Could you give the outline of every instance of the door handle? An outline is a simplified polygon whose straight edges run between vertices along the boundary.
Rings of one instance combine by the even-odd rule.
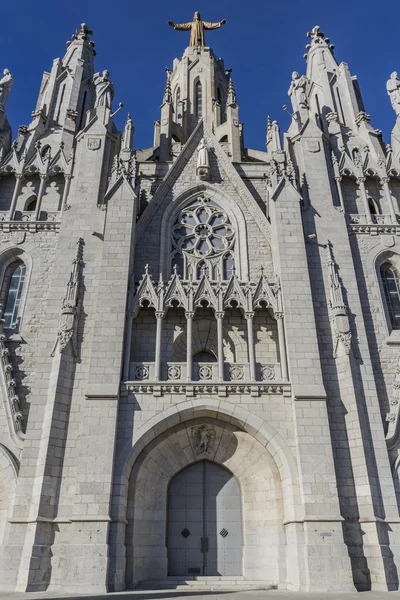
[[[208,537],[205,537],[201,538],[201,551],[204,553],[208,552],[209,548],[209,541]]]

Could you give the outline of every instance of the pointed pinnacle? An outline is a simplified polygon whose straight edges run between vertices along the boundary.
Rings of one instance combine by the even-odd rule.
[[[167,75],[167,79],[164,94],[164,103],[172,103],[172,91],[170,79],[171,75],[171,70],[167,68],[165,68]]]
[[[237,101],[236,94],[233,82],[231,76],[229,76],[228,90],[227,97],[227,106],[235,105]]]

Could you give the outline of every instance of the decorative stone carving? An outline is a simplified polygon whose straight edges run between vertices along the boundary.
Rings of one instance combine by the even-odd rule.
[[[261,368],[261,380],[264,381],[271,381],[276,379],[275,365],[262,365]]]
[[[10,150],[11,142],[11,128],[8,122],[6,114],[6,106],[12,86],[13,78],[9,69],[4,69],[3,76],[0,80],[0,148],[4,148],[6,153]]]
[[[389,95],[393,110],[395,111],[396,117],[400,117],[400,81],[398,77],[398,72],[392,72],[389,79],[387,82],[386,87],[388,95]]]
[[[216,436],[216,432],[215,428],[209,425],[200,425],[202,426],[193,427],[191,430],[193,439],[195,443],[195,451],[197,456],[203,455],[208,456],[212,454],[214,448]]]
[[[16,433],[20,432],[22,428],[23,417],[20,408],[20,403],[19,398],[16,392],[16,383],[14,378],[12,365],[10,361],[8,348],[6,346],[6,336],[4,332],[4,319],[2,318],[3,310],[3,306],[0,304],[0,358],[1,368],[7,393],[10,411],[11,412],[14,428]]]
[[[330,243],[329,239],[326,245],[327,257],[327,263],[329,271],[329,275],[330,283],[329,288],[330,298],[328,302],[331,316],[331,322],[333,327],[335,342],[334,340],[333,358],[337,358],[339,346],[342,346],[346,355],[350,354],[352,339],[347,307],[344,300],[342,286],[339,280],[337,272],[337,265],[334,258],[331,241]]]
[[[363,122],[367,124],[370,122],[371,118],[371,116],[364,111],[360,111],[357,115],[355,119],[357,126],[360,126]]]
[[[390,440],[392,439],[396,432],[396,426],[398,418],[399,413],[400,399],[400,358],[397,363],[395,373],[395,377],[393,382],[393,386],[392,393],[390,400],[390,409],[386,416],[386,420],[389,424],[387,435],[387,439]]]
[[[168,380],[180,380],[181,378],[181,367],[178,365],[172,365],[168,367]]]
[[[243,380],[244,378],[244,369],[243,365],[229,365],[229,370],[230,380]]]
[[[140,365],[142,366],[136,366],[134,375],[134,379],[137,380],[148,380],[149,378],[149,367],[145,365]]]
[[[0,80],[0,113],[6,113],[6,106],[12,86],[13,82],[13,78],[11,73],[9,69],[4,69],[3,76]]]
[[[198,371],[200,381],[201,380],[211,380],[212,378],[212,367],[207,365],[200,365]]]
[[[233,363],[234,361],[234,356],[229,341],[225,339],[223,339],[223,347],[224,361],[228,363]]]
[[[306,94],[306,89],[309,82],[308,78],[305,76],[300,76],[298,72],[292,72],[292,80],[288,92],[289,97],[291,97],[292,104],[294,113],[301,109],[308,109],[308,104]]]
[[[79,291],[81,280],[81,272],[83,249],[84,242],[81,237],[77,242],[75,258],[72,264],[72,269],[67,286],[65,295],[62,301],[61,312],[58,331],[57,338],[50,356],[54,357],[58,347],[59,352],[63,353],[70,341],[72,345],[72,353],[75,358],[77,356],[76,341],[76,328],[78,313]]]
[[[210,180],[210,168],[208,150],[206,142],[204,138],[202,138],[198,147],[197,169],[196,170],[197,177],[201,180]]]
[[[112,107],[112,101],[114,97],[114,87],[112,83],[109,78],[109,71],[105,70],[102,73],[98,72],[93,77],[93,81],[95,88],[96,99],[95,100],[95,108],[101,106],[111,109]]]

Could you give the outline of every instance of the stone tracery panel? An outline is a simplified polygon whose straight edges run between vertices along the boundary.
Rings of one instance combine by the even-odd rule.
[[[172,242],[171,271],[176,264],[177,273],[184,279],[200,279],[202,275],[207,274],[211,279],[230,278],[234,264],[235,238],[235,230],[227,214],[213,201],[202,195],[197,198],[179,213],[172,228]]]

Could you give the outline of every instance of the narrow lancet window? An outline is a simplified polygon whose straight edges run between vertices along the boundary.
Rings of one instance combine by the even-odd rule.
[[[203,106],[202,89],[202,85],[200,81],[201,80],[198,80],[195,86],[195,97],[196,115],[198,119],[202,118],[203,114]]]
[[[385,296],[388,311],[392,328],[395,329],[400,329],[400,298],[399,277],[397,271],[391,263],[385,263],[381,268],[381,275]]]
[[[7,287],[7,291],[5,300],[3,316],[4,320],[4,327],[7,329],[16,329],[18,325],[19,311],[24,282],[25,282],[26,266],[21,262],[13,263],[7,270],[5,280],[5,284]]]

